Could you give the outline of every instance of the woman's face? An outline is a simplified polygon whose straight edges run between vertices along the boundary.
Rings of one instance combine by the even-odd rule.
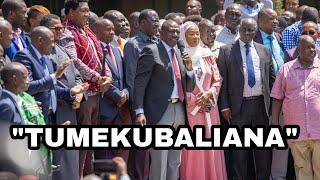
[[[185,36],[187,42],[190,47],[194,47],[198,46],[198,45],[200,41],[200,33],[198,28],[196,27],[191,27],[186,31]]]

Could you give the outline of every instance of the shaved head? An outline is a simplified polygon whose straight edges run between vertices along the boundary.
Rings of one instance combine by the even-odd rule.
[[[41,54],[42,55],[49,55],[51,52],[54,45],[54,35],[50,29],[46,27],[42,26],[38,26],[33,29],[30,34],[31,38],[32,45],[34,45]]]
[[[2,69],[0,73],[2,75],[0,75],[4,85],[8,90],[16,94],[27,90],[29,85],[28,71],[25,66],[20,63],[16,62],[11,62],[13,63],[6,64]]]
[[[8,48],[10,45],[11,41],[13,37],[13,32],[11,24],[6,20],[2,19],[1,21],[0,19],[0,42],[1,46],[5,47],[3,48]]]
[[[114,34],[114,25],[111,20],[107,19],[98,19],[92,26],[92,30],[96,35],[100,41],[107,43],[109,43],[113,40]]]

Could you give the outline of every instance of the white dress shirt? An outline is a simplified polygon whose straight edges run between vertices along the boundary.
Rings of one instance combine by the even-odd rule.
[[[262,95],[262,81],[261,77],[260,60],[254,45],[252,40],[250,44],[250,49],[252,57],[254,69],[255,79],[255,85],[251,88],[248,84],[248,77],[246,59],[246,51],[245,44],[243,41],[239,40],[240,44],[241,56],[242,56],[243,66],[244,80],[244,84],[243,97],[249,97]]]
[[[226,45],[228,45],[232,44],[239,39],[239,31],[237,30],[238,31],[234,34],[232,33],[230,29],[228,29],[225,25],[218,33],[217,31],[217,35],[215,41],[221,42],[222,43]]]

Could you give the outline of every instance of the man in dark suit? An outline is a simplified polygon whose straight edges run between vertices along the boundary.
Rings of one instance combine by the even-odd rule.
[[[231,125],[235,125],[241,128],[245,125],[255,126],[260,125],[268,126],[269,122],[268,118],[269,114],[270,98],[270,86],[274,80],[274,76],[272,64],[272,59],[270,51],[262,45],[254,42],[252,42],[257,30],[257,24],[255,20],[251,19],[242,19],[240,26],[240,40],[236,41],[236,43],[222,47],[220,51],[217,63],[221,74],[224,80],[221,89],[218,104],[223,116]],[[256,174],[257,179],[268,179],[270,174],[270,165],[271,159],[270,152],[266,150],[253,150]],[[234,179],[249,179],[247,174],[248,150],[233,150]]]
[[[101,42],[104,54],[104,63],[106,63],[111,71],[113,79],[113,81],[108,90],[104,95],[100,102],[100,124],[105,125],[119,125],[128,124],[132,122],[127,118],[130,118],[129,114],[127,101],[129,97],[129,92],[124,84],[123,67],[122,59],[120,50],[112,45],[110,44],[113,40],[114,36],[114,25],[110,20],[106,19],[98,19],[92,26],[93,31]],[[95,158],[102,159],[111,159],[116,156],[119,155],[123,157],[126,161],[128,158],[128,150],[124,154],[119,150],[103,150],[95,152]],[[127,112],[127,116],[123,117],[125,108]]]
[[[8,21],[9,21],[12,26],[14,32],[13,37],[13,38],[10,45],[6,50],[6,55],[8,56],[10,60],[12,60],[15,54],[19,51],[27,47],[27,45],[24,39],[25,39],[24,34],[21,29],[23,26],[26,19],[27,6],[23,0],[6,0],[2,2],[1,10],[2,8],[3,17]]]
[[[79,179],[79,150],[70,150],[60,149],[53,152],[53,163],[60,166],[59,170],[53,172],[53,179],[59,179],[63,180],[74,179]],[[46,27],[50,29],[54,35],[54,40],[55,44],[51,53],[48,57],[52,62],[55,67],[57,67],[72,58],[67,54],[64,48],[57,44],[61,34],[64,29],[59,16],[52,14],[50,14],[43,17],[40,22],[40,25]],[[80,103],[83,98],[83,93],[81,93],[76,95],[75,100],[71,104],[59,99],[57,101],[57,109],[55,113],[55,124],[62,124],[66,120],[70,121],[72,125],[76,125],[77,123],[76,109],[80,107]],[[71,88],[77,85],[81,85],[83,82],[80,74],[72,62],[65,70],[63,75],[57,80],[57,85],[62,88]]]
[[[52,51],[53,46],[54,42],[54,36],[52,32],[48,28],[41,26],[35,28],[31,33],[31,45],[27,48],[23,50],[18,52],[15,56],[13,60],[21,63],[27,67],[29,74],[30,84],[29,88],[27,92],[35,97],[36,100],[41,102],[42,110],[45,118],[46,124],[53,124],[54,119],[53,118],[57,108],[57,98],[65,100],[69,103],[73,102],[76,94],[82,93],[84,89],[82,85],[76,86],[72,88],[62,88],[56,85],[58,83],[57,81],[63,74],[66,67],[70,65],[71,61],[68,61],[58,66],[56,71],[54,73],[54,68],[52,63],[46,55],[49,55]]]
[[[140,12],[139,18],[139,26],[140,32],[133,37],[129,39],[125,46],[124,51],[124,69],[125,83],[128,87],[129,93],[130,94],[129,99],[131,111],[133,111],[132,107],[133,101],[133,95],[134,79],[135,79],[137,63],[139,58],[139,54],[146,45],[156,43],[159,41],[155,36],[158,32],[159,26],[159,17],[156,11],[149,9],[145,9]],[[149,172],[149,150],[140,150],[134,149],[130,151],[128,167],[129,174],[136,179],[143,180],[147,179]],[[132,118],[133,120],[136,113],[132,112]]]
[[[180,29],[177,23],[171,20],[166,20],[163,24],[160,32],[161,38],[161,42],[158,44],[152,44],[145,47],[141,53],[137,66],[134,89],[133,100],[133,106],[136,113],[136,123],[143,125],[147,124],[154,125],[171,125],[175,128],[186,123],[185,106],[185,92],[192,92],[195,85],[193,69],[191,60],[187,54],[181,55],[179,51],[176,47],[177,42],[179,38]],[[178,171],[180,159],[180,150],[155,150],[151,149],[151,163],[149,179],[153,180],[157,179],[162,180],[166,179],[171,180],[178,179]]]
[[[13,32],[11,24],[6,20],[0,20],[0,45],[2,46],[3,50],[2,50],[3,52],[0,58],[3,57],[0,61],[0,69],[6,64],[10,62],[10,60],[6,54],[5,53],[5,49],[7,49],[10,45],[13,38]]]

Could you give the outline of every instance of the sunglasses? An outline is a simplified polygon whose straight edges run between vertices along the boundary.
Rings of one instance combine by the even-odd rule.
[[[302,32],[302,35],[311,35],[312,36],[316,34],[316,32],[314,31],[306,31]]]

